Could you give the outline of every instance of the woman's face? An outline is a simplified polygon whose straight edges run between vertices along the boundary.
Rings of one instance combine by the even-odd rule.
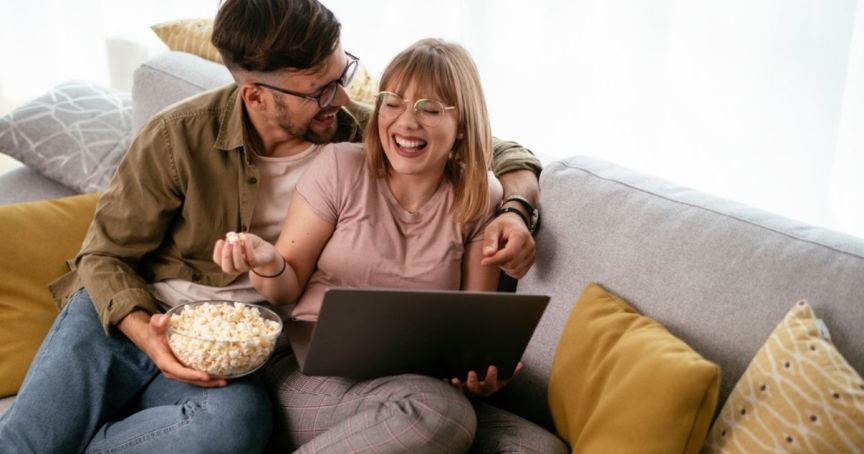
[[[443,173],[450,152],[456,139],[458,123],[456,109],[440,100],[433,92],[419,91],[416,83],[411,82],[402,93],[393,93],[398,96],[386,96],[380,100],[378,124],[379,137],[393,173],[403,175],[440,177]],[[419,99],[427,99],[433,101],[421,103],[415,112],[415,105]]]

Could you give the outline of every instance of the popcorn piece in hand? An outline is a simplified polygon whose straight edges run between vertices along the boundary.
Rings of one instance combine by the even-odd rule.
[[[240,240],[245,240],[246,236],[245,237],[245,233],[239,233],[231,231],[226,234],[226,239],[228,243],[234,244],[238,242]]]

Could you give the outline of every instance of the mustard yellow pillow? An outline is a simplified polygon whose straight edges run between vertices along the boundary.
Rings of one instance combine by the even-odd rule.
[[[706,443],[705,453],[847,453],[864,452],[864,381],[842,356],[830,340],[826,330],[805,300],[794,305],[757,353],[728,398],[711,430]]]
[[[708,361],[654,320],[640,314],[622,299],[593,282],[585,288],[571,312],[554,355],[548,387],[549,404],[557,432],[570,446],[574,453],[696,453],[701,449],[716,407],[720,378],[719,367]]]
[[[189,53],[219,63],[223,63],[221,56],[211,42],[213,23],[212,19],[181,19],[152,25],[151,28],[155,33],[171,50]]]
[[[49,283],[67,271],[65,260],[74,256],[79,250],[94,213],[98,195],[94,193],[52,200],[0,206],[0,289],[0,370],[0,397],[16,394],[31,361],[57,313],[57,309],[47,288]]]
[[[182,19],[153,25],[151,28],[156,34],[171,50],[189,53],[219,63],[223,63],[221,56],[211,41],[211,37],[213,29],[213,19]],[[353,80],[346,90],[352,100],[370,105],[374,105],[377,88],[377,82],[370,74],[361,61]]]

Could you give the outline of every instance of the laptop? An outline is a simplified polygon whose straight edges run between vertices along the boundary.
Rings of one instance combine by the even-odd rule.
[[[505,379],[511,377],[549,301],[549,296],[506,293],[426,290],[355,289],[334,288],[326,290],[317,322],[289,321],[285,323],[285,329],[302,373],[306,375],[337,376],[359,379],[373,378],[406,373],[417,373],[436,377],[465,379],[469,370],[477,371],[480,380],[484,378],[489,365],[497,366],[499,378]]]

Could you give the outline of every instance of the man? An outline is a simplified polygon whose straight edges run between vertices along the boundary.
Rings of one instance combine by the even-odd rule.
[[[356,68],[357,60],[340,47],[340,25],[331,12],[314,0],[227,0],[215,21],[213,38],[237,84],[194,97],[156,116],[142,128],[97,207],[97,213],[72,270],[51,286],[62,309],[33,362],[12,408],[0,420],[0,452],[98,452],[102,450],[157,452],[260,452],[270,435],[272,416],[269,400],[256,376],[228,382],[182,366],[170,351],[166,338],[167,319],[159,313],[158,301],[167,305],[194,299],[225,299],[259,301],[246,276],[224,274],[211,260],[213,241],[227,231],[250,231],[275,241],[293,184],[315,153],[307,142],[360,141],[367,112],[350,103],[344,89]],[[514,143],[498,143],[494,160],[507,196],[522,196],[505,203],[506,211],[486,230],[486,264],[496,264],[513,277],[521,277],[533,263],[534,245],[529,229],[531,204],[537,199],[537,159]],[[421,437],[446,438],[457,451],[470,445],[476,421],[469,417],[470,404],[451,387],[431,378],[427,397],[441,405],[430,410],[420,408],[413,416]]]

